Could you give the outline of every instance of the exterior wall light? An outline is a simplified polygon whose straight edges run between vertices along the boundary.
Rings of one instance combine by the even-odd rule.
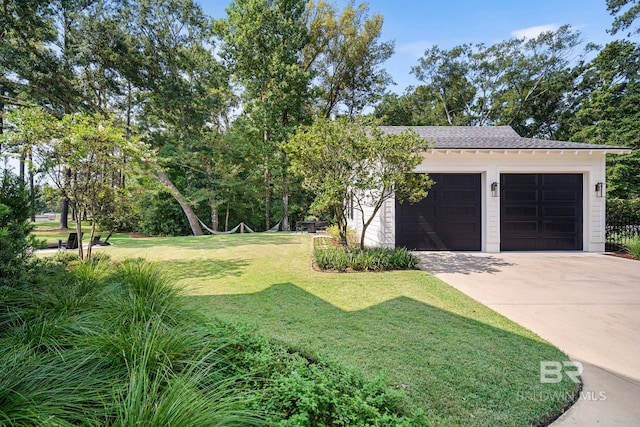
[[[595,188],[596,196],[599,197],[604,197],[604,183],[600,182],[598,182],[597,184],[596,182]]]
[[[492,197],[499,197],[499,188],[498,190],[499,185],[497,182],[493,182],[492,181],[490,189],[491,188]]]

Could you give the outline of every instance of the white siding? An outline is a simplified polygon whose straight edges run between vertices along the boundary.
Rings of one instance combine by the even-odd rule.
[[[576,150],[550,151],[509,151],[499,150],[493,151],[448,150],[425,153],[423,162],[414,170],[419,173],[480,173],[482,177],[482,250],[486,252],[500,252],[500,198],[491,196],[490,185],[494,182],[500,182],[500,175],[506,173],[583,173],[583,210],[584,214],[583,245],[585,251],[598,252],[604,251],[605,237],[605,197],[596,197],[595,190],[596,183],[605,181],[605,154],[599,151]],[[395,202],[391,200],[385,204],[366,232],[366,245],[371,246],[384,246],[391,247],[395,245]],[[357,230],[361,230],[361,220],[357,212],[356,217],[349,224]]]

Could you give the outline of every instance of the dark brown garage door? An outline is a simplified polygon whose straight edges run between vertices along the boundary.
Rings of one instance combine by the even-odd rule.
[[[583,243],[583,210],[582,205],[583,195],[582,174],[502,174],[501,179],[501,251],[520,250],[581,250]]]
[[[414,204],[396,202],[396,247],[404,247],[413,250],[463,250],[476,251],[481,250],[481,174],[428,174],[436,183],[429,191],[428,197]]]

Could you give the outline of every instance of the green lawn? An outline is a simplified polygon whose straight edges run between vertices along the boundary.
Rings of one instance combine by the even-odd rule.
[[[99,248],[116,258],[141,257],[158,262],[184,289],[193,305],[212,316],[225,320],[252,325],[259,331],[313,358],[332,359],[346,367],[360,370],[368,377],[384,376],[394,387],[407,390],[409,410],[423,410],[429,420],[439,425],[532,425],[553,416],[571,400],[578,386],[565,379],[561,384],[540,384],[539,363],[545,360],[566,360],[567,356],[535,335],[462,294],[438,279],[422,271],[408,271],[377,273],[324,273],[311,270],[311,238],[307,235],[256,234],[169,238],[121,239],[113,247]]]

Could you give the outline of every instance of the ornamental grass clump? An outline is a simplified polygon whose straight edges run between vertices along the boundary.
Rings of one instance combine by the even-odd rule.
[[[636,234],[635,236],[626,243],[624,244],[624,248],[626,252],[632,256],[637,259],[640,259],[640,235]]]
[[[247,426],[264,424],[264,412],[248,406],[258,393],[246,387],[246,376],[229,367],[225,350],[227,338],[213,335],[202,327],[201,316],[184,308],[179,291],[152,265],[139,260],[126,261],[119,266],[103,261],[85,263],[69,260],[53,260],[43,264],[41,273],[48,277],[18,287],[1,289],[0,314],[0,363],[0,425],[99,426]]]

